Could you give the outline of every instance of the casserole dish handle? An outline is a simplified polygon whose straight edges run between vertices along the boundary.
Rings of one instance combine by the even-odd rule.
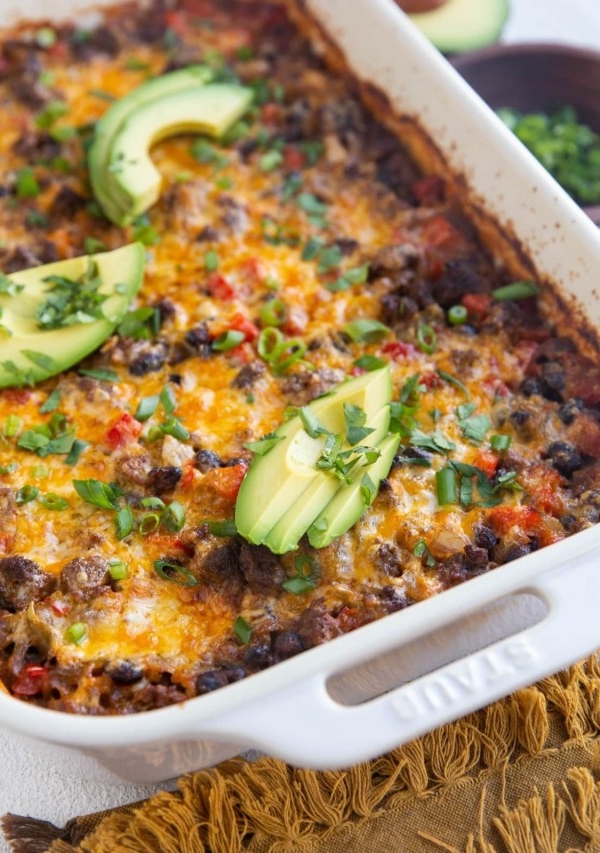
[[[335,672],[322,672],[299,679],[265,701],[245,703],[243,708],[202,724],[202,736],[217,737],[260,749],[298,766],[320,769],[344,767],[369,759],[411,740],[438,726],[456,719],[589,655],[600,643],[600,630],[597,617],[600,600],[600,570],[589,550],[556,569],[545,572],[516,592],[536,595],[546,604],[548,614],[538,623],[370,700],[358,705],[343,705],[333,699],[328,690],[327,681]],[[344,670],[365,660],[356,636],[355,652],[345,656]],[[379,653],[398,648],[398,640],[391,631],[386,648],[380,648]],[[425,640],[426,631],[410,638]],[[449,622],[455,623],[457,610],[453,609]],[[464,606],[462,616],[466,619],[468,608]]]

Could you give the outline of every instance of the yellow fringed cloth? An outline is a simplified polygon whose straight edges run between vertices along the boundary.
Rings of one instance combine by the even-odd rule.
[[[159,794],[146,801],[109,812],[74,819],[62,830],[48,823],[11,815],[3,817],[3,828],[16,853],[300,853],[430,853],[600,853],[600,653],[579,664],[386,755],[345,771],[319,772],[295,769],[268,757],[251,763],[239,758],[181,778],[178,792]]]

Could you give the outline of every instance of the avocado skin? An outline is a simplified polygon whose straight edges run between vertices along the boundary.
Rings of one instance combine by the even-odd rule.
[[[449,0],[439,8],[427,12],[412,14],[408,16],[422,33],[443,53],[447,54],[464,52],[485,47],[496,42],[499,38],[510,11],[508,0]]]
[[[267,538],[286,513],[293,513],[294,506],[319,483],[325,483],[321,493],[322,503],[314,508],[313,517],[306,522],[307,527],[338,490],[340,483],[334,476],[315,468],[315,464],[322,450],[324,438],[311,439],[305,431],[301,419],[296,416],[280,426],[275,432],[282,440],[276,444],[263,456],[255,456],[240,489],[236,504],[235,519],[238,532],[251,543],[268,545]],[[369,423],[391,400],[392,388],[390,367],[381,369],[338,384],[327,396],[312,401],[308,406],[319,422],[335,434],[345,432],[343,405],[346,401],[363,409]]]
[[[141,106],[191,87],[209,83],[214,77],[213,71],[206,66],[196,65],[155,78],[142,84],[126,96],[114,102],[97,123],[92,144],[88,153],[88,164],[92,188],[96,199],[109,219],[119,225],[115,218],[120,218],[120,209],[112,203],[110,190],[112,182],[107,174],[112,143],[115,136],[132,113]]]
[[[15,296],[0,294],[0,306],[2,310],[2,324],[11,331],[11,335],[0,338],[0,389],[22,384],[14,373],[6,369],[5,363],[10,362],[27,373],[28,381],[33,384],[68,369],[92,352],[106,340],[123,318],[131,301],[142,284],[146,251],[141,243],[133,243],[116,250],[91,256],[97,265],[102,281],[99,292],[112,295],[101,305],[106,318],[89,323],[73,325],[51,330],[38,330],[35,315],[41,303],[45,301],[48,288],[45,278],[52,275],[66,277],[75,280],[86,272],[90,256],[83,256],[58,262],[11,274],[10,280],[25,287]],[[23,354],[22,350],[30,350],[52,359],[52,369],[46,369],[33,363]],[[114,287],[118,284],[123,285],[124,293],[116,293]]]

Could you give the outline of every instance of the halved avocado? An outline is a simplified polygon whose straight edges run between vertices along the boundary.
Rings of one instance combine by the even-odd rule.
[[[156,202],[160,194],[162,178],[149,156],[150,149],[157,142],[167,137],[184,133],[203,133],[218,138],[244,114],[252,102],[253,90],[234,84],[210,84],[205,86],[197,86],[150,102],[132,112],[116,135],[111,146],[109,170],[111,177],[111,192],[115,192],[117,203],[122,208],[121,223],[125,223],[146,210]]]
[[[142,244],[134,243],[113,251],[61,261],[10,274],[10,282],[17,286],[15,296],[8,293],[0,294],[1,322],[0,339],[0,388],[36,383],[69,368],[92,352],[106,340],[123,318],[132,299],[140,288],[143,278],[145,251]],[[39,327],[37,315],[41,307],[47,303],[53,283],[46,281],[50,275],[76,282],[86,276],[90,263],[96,265],[94,274],[101,280],[96,293],[108,296],[101,304],[102,318],[87,322],[77,322],[57,328],[45,329]]]
[[[112,199],[110,174],[106,175],[109,165],[111,148],[114,138],[131,114],[140,107],[164,97],[172,96],[183,90],[209,83],[214,77],[213,71],[206,66],[197,65],[188,67],[147,81],[122,98],[112,104],[96,125],[93,141],[88,153],[88,163],[92,188],[96,199],[109,219],[116,221],[121,215],[121,211],[115,207]]]
[[[253,544],[262,544],[270,532],[284,515],[298,502],[314,481],[332,480],[337,490],[338,482],[334,477],[316,468],[316,463],[322,453],[325,440],[323,436],[312,438],[306,431],[300,417],[296,416],[276,429],[276,436],[282,438],[264,456],[255,456],[243,481],[236,503],[235,519],[238,532]],[[390,402],[392,390],[390,369],[387,367],[347,381],[337,386],[326,396],[310,402],[309,408],[320,424],[333,433],[345,433],[344,402],[360,407],[367,414],[367,422]],[[313,519],[320,510],[316,509]]]
[[[344,488],[341,481],[333,475],[323,472],[320,476],[316,477],[278,522],[265,538],[264,543],[273,553],[281,554],[297,548],[300,539],[324,508],[329,505],[340,489]],[[366,421],[365,426],[374,430],[363,442],[364,446],[375,447],[384,437],[388,431],[390,419],[390,405],[385,405],[374,417]],[[361,478],[367,469],[358,463],[356,469],[361,471]],[[365,512],[366,507],[363,502],[361,511]]]
[[[350,484],[342,484],[330,502],[322,511],[307,531],[309,542],[314,548],[323,548],[345,532],[361,518],[367,508],[361,488],[364,475],[368,474],[377,492],[381,482],[389,472],[400,441],[400,435],[389,435],[377,445],[381,455],[372,465],[356,469]]]
[[[442,6],[431,11],[409,15],[410,19],[433,44],[443,53],[462,52],[482,48],[494,43],[498,40],[509,14],[509,0],[448,0]]]

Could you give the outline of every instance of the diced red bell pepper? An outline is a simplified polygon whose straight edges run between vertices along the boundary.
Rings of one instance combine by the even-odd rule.
[[[189,29],[187,20],[182,12],[170,11],[166,11],[164,17],[165,26],[180,36],[184,36]]]
[[[489,312],[491,305],[491,298],[488,294],[472,293],[468,293],[462,296],[461,303],[468,310],[469,314],[474,316],[479,319],[484,319]]]
[[[20,672],[12,686],[12,692],[21,696],[34,696],[42,692],[47,671],[43,666],[30,664],[24,667],[24,669]]]
[[[241,313],[236,313],[229,323],[229,329],[243,333],[247,342],[253,342],[258,339],[260,332],[259,328],[250,320]]]
[[[216,272],[209,276],[207,284],[207,289],[210,296],[225,301],[229,301],[239,296],[234,286],[230,284],[224,276]]]
[[[284,149],[283,155],[284,157],[284,165],[287,170],[301,170],[306,164],[306,155],[296,147],[288,145]]]
[[[114,450],[122,448],[134,441],[140,436],[143,428],[142,424],[134,418],[128,413],[123,413],[119,418],[112,423],[105,434],[105,440],[109,447]]]
[[[400,341],[394,341],[386,344],[382,347],[382,353],[397,361],[411,357],[416,352],[413,346]]]
[[[244,462],[239,464],[227,467],[212,470],[207,474],[207,478],[214,491],[222,498],[233,503],[236,499],[248,467]]]
[[[419,383],[425,386],[428,390],[432,390],[441,388],[443,384],[441,377],[437,374],[433,372],[429,372],[420,376]]]

